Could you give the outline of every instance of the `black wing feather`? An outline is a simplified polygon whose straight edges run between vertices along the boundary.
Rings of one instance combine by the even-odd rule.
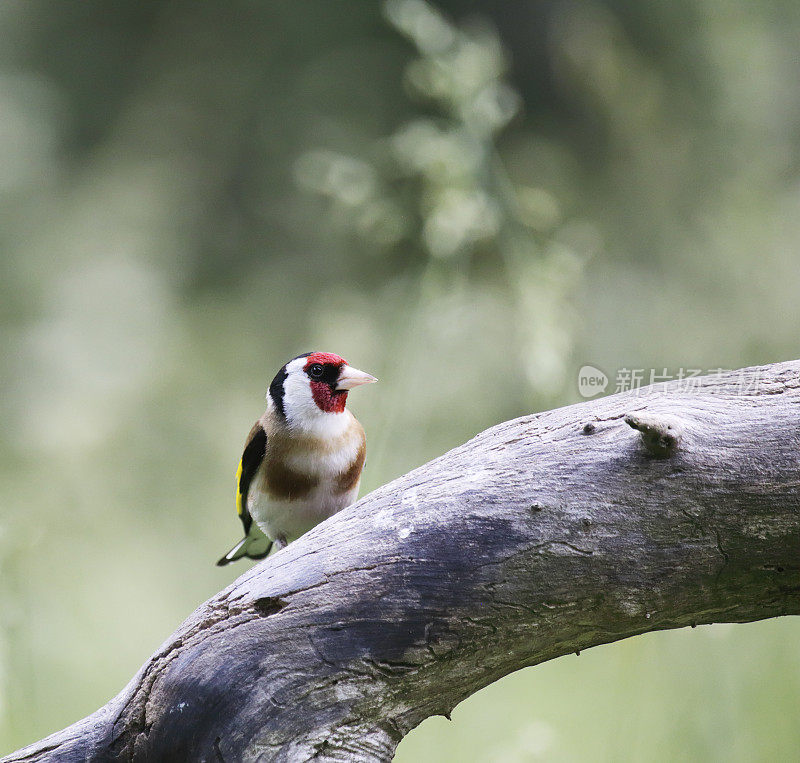
[[[241,458],[239,472],[239,479],[237,487],[237,509],[245,531],[246,536],[249,532],[253,521],[247,506],[247,501],[250,485],[266,454],[267,435],[259,420],[253,427],[249,435]]]

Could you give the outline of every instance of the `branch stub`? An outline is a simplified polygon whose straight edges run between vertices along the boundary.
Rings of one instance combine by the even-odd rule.
[[[672,454],[677,447],[682,437],[681,427],[675,421],[670,421],[659,415],[647,413],[639,413],[635,414],[626,414],[623,421],[641,433],[643,445],[650,454],[657,457],[666,457]]]

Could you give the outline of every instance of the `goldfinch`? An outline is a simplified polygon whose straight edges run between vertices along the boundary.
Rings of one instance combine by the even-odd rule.
[[[343,358],[331,353],[314,352],[298,356],[283,366],[269,386],[266,411],[251,429],[237,471],[236,508],[246,536],[216,563],[221,566],[243,557],[259,559],[268,555],[273,545],[282,548],[323,520],[354,502],[357,497],[365,456],[366,439],[362,426],[346,408],[347,392],[357,386],[378,381],[374,376],[349,366]]]

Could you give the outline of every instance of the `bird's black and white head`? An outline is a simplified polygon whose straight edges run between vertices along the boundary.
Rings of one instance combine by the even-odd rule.
[[[345,410],[348,392],[354,387],[378,381],[375,377],[352,367],[341,357],[332,353],[313,352],[299,356],[288,362],[276,375],[268,389],[268,404],[289,427],[324,434],[326,430],[335,424]]]

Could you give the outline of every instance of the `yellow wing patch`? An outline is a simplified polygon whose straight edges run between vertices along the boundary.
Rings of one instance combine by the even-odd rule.
[[[241,518],[243,511],[243,496],[241,492],[241,478],[243,469],[242,464],[242,460],[240,459],[237,470],[236,479],[236,505],[237,513]]]

